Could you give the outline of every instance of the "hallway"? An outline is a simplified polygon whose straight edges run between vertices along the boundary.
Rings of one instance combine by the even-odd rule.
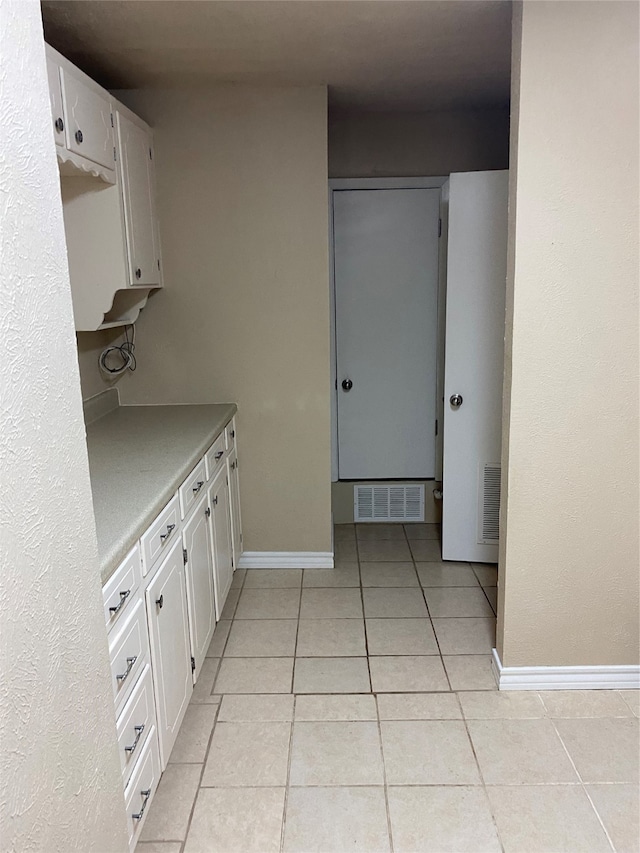
[[[410,851],[624,851],[637,849],[638,756],[638,691],[599,691],[498,693],[490,666],[495,627],[496,567],[441,562],[437,525],[377,525],[336,527],[336,570],[267,570],[238,572],[191,703],[137,848],[140,853],[276,853]]]

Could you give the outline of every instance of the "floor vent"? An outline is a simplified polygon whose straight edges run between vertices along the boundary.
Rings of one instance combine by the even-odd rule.
[[[424,484],[395,484],[393,485],[354,485],[354,521],[359,522],[413,522],[424,521]]]
[[[501,469],[499,465],[483,464],[480,470],[480,493],[478,544],[497,544],[499,540],[500,492]]]

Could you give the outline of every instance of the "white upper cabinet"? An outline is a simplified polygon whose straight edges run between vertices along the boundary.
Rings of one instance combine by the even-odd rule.
[[[65,68],[61,68],[62,91],[66,124],[66,145],[69,150],[100,165],[113,169],[115,164],[115,155],[113,131],[113,119],[110,99],[102,89],[95,84],[91,85]]]
[[[64,116],[60,74],[60,68],[51,57],[47,56],[47,69],[54,136],[56,145],[64,146],[66,141]]]
[[[117,108],[116,118],[118,141],[118,161],[122,186],[127,246],[129,285],[160,286],[160,260],[158,247],[154,190],[153,145],[150,129],[140,120]]]

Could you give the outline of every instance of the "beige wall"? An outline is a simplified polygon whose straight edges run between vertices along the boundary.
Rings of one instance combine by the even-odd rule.
[[[638,4],[608,2],[526,2],[515,21],[514,149],[511,169],[516,193],[510,212],[511,255],[508,285],[506,403],[503,497],[499,650],[504,666],[637,664],[639,639],[638,368],[639,361],[638,250]]]
[[[247,551],[330,551],[329,293],[328,286],[326,89],[282,89],[227,86],[204,91],[143,91],[118,94],[154,126],[159,212],[166,289],[151,297],[137,324],[137,370],[118,386],[124,403],[198,403],[233,401],[238,403],[244,545]]]
[[[2,613],[0,644],[0,848],[4,851],[82,851],[86,853],[113,853],[128,850],[120,764],[117,749],[114,710],[77,363],[73,351],[74,331],[59,182],[52,133],[40,5],[36,0],[0,0],[2,48],[0,55],[0,149],[10,156],[10,167],[0,169],[0,196],[3,200],[0,245],[0,332],[4,348],[0,381],[0,469],[3,477],[0,492],[0,608]]]
[[[412,113],[381,113],[331,114],[329,124],[329,177],[394,177],[447,175],[454,171],[467,171],[501,169],[508,168],[509,134],[509,112],[507,108],[490,110]]]

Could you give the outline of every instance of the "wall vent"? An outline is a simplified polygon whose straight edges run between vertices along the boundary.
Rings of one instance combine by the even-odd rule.
[[[485,464],[480,466],[479,487],[478,544],[497,544],[499,540],[500,494],[501,469],[500,465]]]
[[[396,484],[392,485],[354,485],[354,521],[359,522],[413,522],[424,521],[424,484]]]

